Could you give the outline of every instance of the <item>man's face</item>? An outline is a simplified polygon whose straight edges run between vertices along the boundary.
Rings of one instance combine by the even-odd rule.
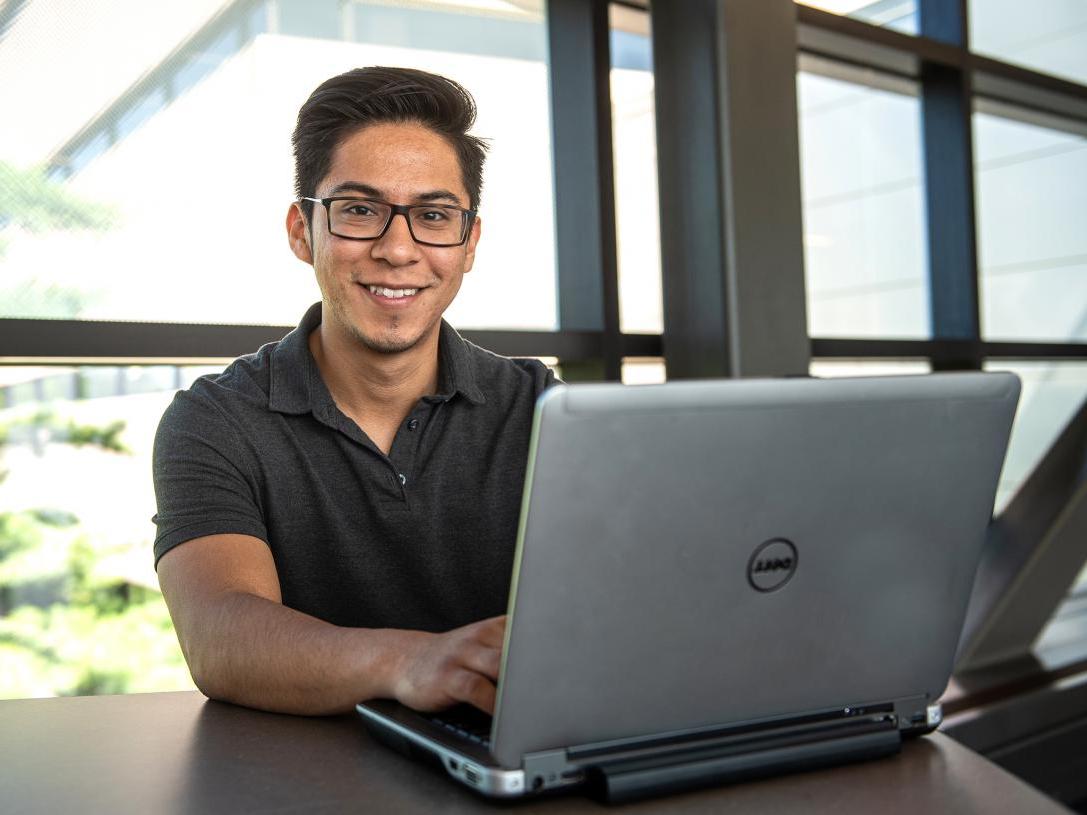
[[[396,214],[382,238],[360,242],[330,235],[325,208],[314,204],[312,230],[307,230],[295,207],[287,221],[292,248],[301,259],[312,262],[323,297],[323,327],[370,350],[385,353],[404,352],[437,335],[441,316],[458,292],[464,274],[471,269],[480,232],[479,219],[475,220],[465,245],[438,247],[417,244],[411,237],[405,217]],[[470,207],[455,151],[442,137],[421,125],[384,123],[366,127],[345,138],[334,150],[329,174],[319,183],[314,197],[351,196],[379,199],[401,205],[431,203]],[[416,290],[413,295],[390,297],[377,290]]]

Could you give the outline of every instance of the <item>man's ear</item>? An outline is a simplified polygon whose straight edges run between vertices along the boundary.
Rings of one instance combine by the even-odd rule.
[[[286,225],[290,247],[295,256],[307,264],[313,265],[313,256],[310,244],[310,234],[308,224],[298,202],[292,202],[286,217]]]
[[[481,235],[481,220],[478,216],[474,218],[466,244],[466,251],[464,271],[466,273],[471,270],[474,264],[476,246]]]

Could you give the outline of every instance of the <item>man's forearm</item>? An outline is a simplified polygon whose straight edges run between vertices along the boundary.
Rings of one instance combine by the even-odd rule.
[[[349,711],[359,700],[390,697],[419,710],[437,710],[463,701],[492,712],[505,627],[504,616],[480,621],[438,634],[411,630],[349,628],[337,626],[283,605],[275,563],[265,541],[245,535],[223,534],[193,539],[166,552],[157,565],[161,587],[186,659],[198,687],[209,697],[270,711],[315,715]]]
[[[200,632],[199,640],[185,644],[185,654],[198,688],[211,698],[275,712],[318,715],[349,711],[361,699],[392,696],[398,660],[410,639],[431,636],[423,633],[388,629],[360,629],[340,627],[255,595],[232,591],[198,612],[200,617],[193,629]]]

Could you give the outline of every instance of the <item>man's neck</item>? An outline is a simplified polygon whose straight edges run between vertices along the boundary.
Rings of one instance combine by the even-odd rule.
[[[309,335],[309,346],[322,377],[338,407],[369,433],[368,425],[371,421],[396,423],[408,414],[421,397],[436,392],[438,382],[438,329],[412,348],[398,353],[383,353],[365,348],[358,343],[325,330],[323,323]]]

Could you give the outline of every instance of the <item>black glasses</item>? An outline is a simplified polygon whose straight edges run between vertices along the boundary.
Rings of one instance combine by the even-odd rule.
[[[323,204],[326,210],[329,233],[338,237],[354,240],[377,240],[386,233],[395,215],[404,215],[411,236],[415,242],[423,245],[447,247],[461,245],[466,241],[476,211],[442,204],[399,205],[380,200],[354,197],[339,197],[319,198],[304,197],[300,200]]]

